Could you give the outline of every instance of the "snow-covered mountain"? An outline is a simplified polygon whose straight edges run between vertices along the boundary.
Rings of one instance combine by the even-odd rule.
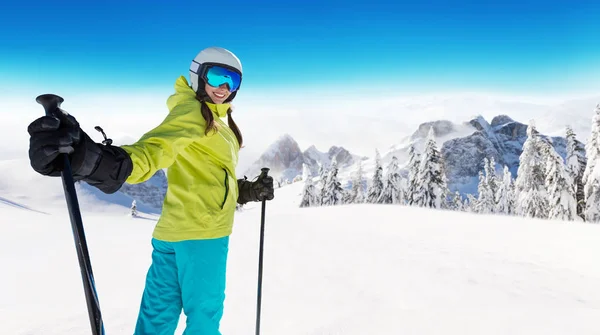
[[[244,173],[244,175],[251,179],[259,174],[262,167],[268,167],[271,169],[269,173],[277,180],[287,180],[291,181],[302,174],[303,164],[307,164],[312,174],[316,176],[320,165],[328,167],[335,156],[339,167],[348,168],[352,166],[357,159],[361,159],[361,157],[352,154],[343,147],[333,146],[326,152],[319,151],[314,145],[302,152],[297,142],[290,135],[286,134],[278,139],[273,143],[269,147]]]
[[[261,168],[266,167],[270,168],[270,175],[275,176],[283,176],[284,179],[292,179],[296,176],[297,172],[302,170],[302,164],[304,160],[303,154],[297,142],[289,135],[285,134],[272,143],[268,148],[253,165],[244,172],[244,175],[251,179],[260,174]],[[240,178],[243,176],[237,176]]]
[[[124,184],[119,191],[127,195],[136,200],[137,203],[142,203],[157,209],[162,209],[163,202],[167,189],[167,178],[165,172],[162,170],[158,170],[153,177],[152,177],[146,182],[138,184]]]

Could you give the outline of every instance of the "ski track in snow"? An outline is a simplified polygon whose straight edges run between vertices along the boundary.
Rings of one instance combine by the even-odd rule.
[[[48,213],[41,211],[36,210],[29,207],[7,199],[3,197],[0,197],[0,204],[2,204],[13,207],[26,210],[44,214],[48,214]]]

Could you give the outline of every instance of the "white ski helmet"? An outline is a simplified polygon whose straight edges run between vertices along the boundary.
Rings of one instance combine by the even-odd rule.
[[[232,68],[238,71],[242,76],[242,64],[235,54],[228,50],[220,47],[209,47],[199,52],[191,63],[189,72],[191,85],[194,91],[198,93],[199,88],[203,89],[204,81],[199,77],[199,73],[201,73],[202,65],[207,63],[224,65]]]

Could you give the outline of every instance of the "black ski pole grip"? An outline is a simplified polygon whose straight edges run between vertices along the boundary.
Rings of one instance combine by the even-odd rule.
[[[44,94],[36,97],[36,102],[42,105],[45,110],[46,116],[53,116],[57,117],[56,112],[60,107],[64,99],[58,95],[50,94]]]

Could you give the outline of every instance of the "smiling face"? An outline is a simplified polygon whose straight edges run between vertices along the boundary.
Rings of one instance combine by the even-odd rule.
[[[222,104],[231,94],[231,92],[230,92],[227,84],[223,84],[218,87],[214,87],[207,84],[205,84],[205,91],[211,99],[215,104]]]

